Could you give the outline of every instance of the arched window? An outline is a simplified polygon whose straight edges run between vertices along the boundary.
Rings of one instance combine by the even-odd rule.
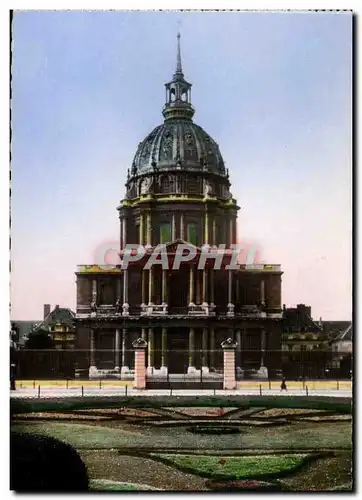
[[[161,178],[160,185],[161,189],[161,193],[175,193],[176,191],[176,184],[174,176],[168,176],[166,175]]]
[[[162,176],[161,180],[160,181],[161,193],[169,193],[170,191],[170,180],[168,176]]]
[[[194,223],[188,223],[187,226],[187,241],[193,245],[198,246],[199,243],[198,238],[197,224],[193,222]]]
[[[171,222],[164,222],[160,224],[160,243],[162,244],[170,242],[172,238],[171,234],[172,232]]]

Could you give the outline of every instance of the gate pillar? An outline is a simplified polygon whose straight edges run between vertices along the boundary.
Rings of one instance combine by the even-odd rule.
[[[138,389],[146,389],[146,353],[147,343],[144,339],[140,338],[131,343],[135,351],[135,370],[134,377],[133,388]]]
[[[221,346],[223,350],[223,390],[232,390],[236,389],[235,359],[235,352],[237,344],[230,337],[228,339],[222,342]]]

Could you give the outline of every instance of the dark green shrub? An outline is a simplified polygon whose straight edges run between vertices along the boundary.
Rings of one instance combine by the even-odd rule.
[[[10,438],[10,489],[19,492],[75,492],[88,491],[88,477],[85,465],[73,447],[54,438],[45,436],[16,433],[12,432]]]

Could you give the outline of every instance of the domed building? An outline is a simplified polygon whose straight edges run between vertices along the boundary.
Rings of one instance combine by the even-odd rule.
[[[222,367],[221,342],[231,336],[238,344],[236,356],[239,377],[263,377],[278,375],[281,362],[281,265],[234,264],[232,246],[237,240],[237,216],[239,208],[230,191],[230,178],[218,145],[207,132],[193,121],[195,110],[191,102],[191,85],[184,77],[181,61],[180,38],[178,34],[176,69],[171,81],[165,85],[166,101],[162,111],[164,121],[140,142],[127,176],[125,197],[118,207],[120,223],[120,255],[123,266],[77,266],[77,347],[83,353],[78,360],[79,368],[88,371],[90,377],[108,376],[131,377],[134,360],[132,342],[140,336],[148,342],[147,361],[149,382],[180,375],[194,380],[199,375],[205,380],[218,380]],[[215,247],[227,247],[216,267]],[[167,261],[167,266],[155,261],[155,254],[161,250]],[[138,256],[131,260],[125,249],[133,246]],[[207,251],[214,251],[214,258],[204,258]],[[180,266],[171,265],[182,253]]]

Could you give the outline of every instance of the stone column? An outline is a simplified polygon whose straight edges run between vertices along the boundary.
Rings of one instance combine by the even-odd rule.
[[[201,304],[201,286],[200,273],[198,269],[196,268],[194,272],[195,272],[196,286],[196,304],[199,305]]]
[[[224,379],[223,382],[223,386],[224,390],[233,390],[237,388],[235,373],[235,351],[236,345],[234,341],[230,338],[221,343],[223,350],[224,366],[223,371],[224,371],[223,375]]]
[[[152,246],[152,233],[151,218],[151,214],[149,211],[147,214],[147,239],[146,244],[148,244]]]
[[[233,220],[232,217],[229,221],[229,245],[234,243],[234,230],[233,232],[234,226]]]
[[[202,370],[203,373],[209,373],[209,369],[207,361],[208,338],[208,328],[204,327],[202,333],[202,358],[201,362]]]
[[[242,343],[241,336],[241,330],[239,329],[237,329],[235,333],[237,346],[236,347],[236,358],[237,366],[241,367],[241,348],[242,346],[241,341]]]
[[[215,369],[215,330],[216,329],[212,328],[210,330],[210,356],[209,360],[210,364],[210,368]]]
[[[147,330],[146,328],[142,328],[141,333],[142,339],[145,341],[147,341]]]
[[[216,242],[216,220],[214,216],[212,223],[212,244],[214,245],[218,244]]]
[[[175,213],[173,213],[172,216],[172,241],[175,241],[176,239],[176,226]]]
[[[95,334],[94,329],[90,329],[89,333],[90,347],[90,359],[89,374],[89,378],[94,378],[97,374],[97,370],[95,360]]]
[[[209,241],[209,229],[208,216],[207,207],[205,213],[205,217],[204,238],[204,242],[206,245]]]
[[[212,309],[212,311],[215,307],[214,299],[215,295],[215,288],[214,290],[215,282],[215,271],[212,267],[212,269],[210,269],[210,306]]]
[[[117,312],[120,312],[120,308],[122,303],[121,300],[122,289],[121,288],[121,273],[117,276],[116,287],[116,298]]]
[[[123,328],[122,343],[122,361],[121,374],[128,374],[129,372],[129,368],[126,363],[127,361],[127,342],[128,332],[126,328]]]
[[[262,378],[268,378],[268,372],[267,367],[264,366],[265,350],[266,336],[266,332],[264,328],[261,331],[261,356],[259,372],[259,376]]]
[[[153,374],[154,368],[154,333],[153,328],[149,328],[149,332],[148,337],[149,341],[148,344],[148,364],[147,373],[149,374]]]
[[[146,365],[145,363],[146,359],[145,355],[147,346],[147,343],[143,339],[139,339],[132,343],[135,353],[135,370],[133,386],[134,389],[146,389]]]
[[[146,307],[147,297],[146,299],[147,293],[147,274],[145,269],[142,269],[141,274],[142,287],[141,292],[141,311],[142,313],[145,309]]]
[[[202,305],[205,307],[209,306],[208,305],[208,273],[206,268],[202,270]]]
[[[161,359],[161,372],[166,375],[167,375],[168,368],[167,365],[168,365],[167,358],[167,330],[166,328],[162,328],[162,343],[161,350],[162,348]]]
[[[168,271],[164,269],[162,271],[162,305],[167,305],[167,275]]]
[[[236,351],[236,369],[240,377],[242,374],[242,362],[241,355],[242,357],[241,344],[241,331],[242,330],[238,329],[236,331],[236,344],[237,342]]]
[[[180,239],[185,240],[185,236],[184,219],[184,215],[185,214],[181,213],[180,218]]]
[[[153,282],[154,276],[153,267],[150,267],[149,272],[149,301],[148,306],[152,306],[153,304]]]
[[[194,302],[194,280],[195,270],[193,266],[190,266],[189,271],[189,307],[195,305]]]
[[[126,235],[127,227],[127,222],[126,217],[123,217],[122,222],[122,249],[124,249],[127,243]]]
[[[92,281],[92,302],[94,305],[95,307],[97,304],[97,281],[98,280],[94,279]]]
[[[118,328],[115,331],[115,366],[114,370],[120,371],[120,332]]]
[[[139,233],[139,244],[143,244],[144,242],[144,217],[142,213],[140,213],[139,218],[140,216]]]
[[[122,307],[123,311],[122,315],[124,316],[128,316],[129,314],[128,294],[128,269],[124,269],[123,272],[123,305]]]
[[[188,374],[193,373],[196,371],[195,366],[195,332],[194,328],[190,328],[189,333],[189,359]]]
[[[260,301],[262,306],[266,305],[265,304],[265,280],[261,280],[260,287]]]
[[[234,305],[232,302],[232,270],[228,270],[228,302],[227,309],[228,307],[227,315],[230,316],[234,316]]]

